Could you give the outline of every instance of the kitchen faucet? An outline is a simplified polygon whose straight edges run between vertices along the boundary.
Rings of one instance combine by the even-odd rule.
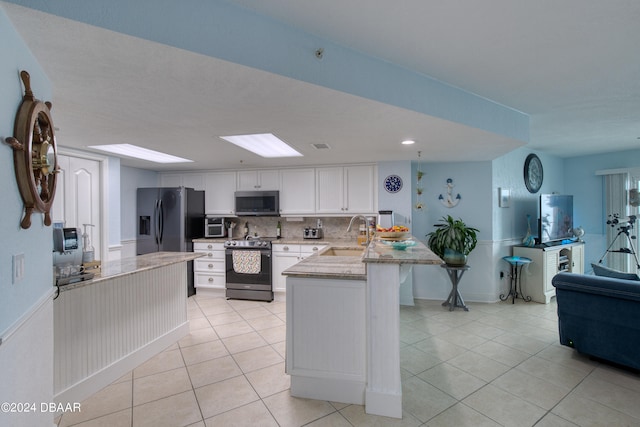
[[[365,216],[361,215],[356,215],[351,218],[349,225],[346,232],[350,232],[354,221],[359,218],[363,220],[365,224],[366,236],[367,236],[366,243],[364,243],[364,245],[368,244],[370,240],[370,235],[368,219]]]

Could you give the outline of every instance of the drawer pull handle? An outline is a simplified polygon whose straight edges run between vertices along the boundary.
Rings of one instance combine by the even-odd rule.
[[[284,251],[288,251],[289,249],[289,247],[288,246],[284,246],[283,249]]]
[[[213,278],[209,278],[208,280],[209,282],[213,282],[215,280]]]
[[[206,255],[209,257],[212,257],[213,254],[210,252]]]
[[[208,267],[209,268],[213,268],[213,264],[209,264]]]
[[[210,243],[207,247],[208,249],[212,249],[212,245]]]

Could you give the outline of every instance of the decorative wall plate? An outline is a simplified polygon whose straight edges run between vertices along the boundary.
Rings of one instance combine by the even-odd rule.
[[[529,154],[525,160],[524,167],[524,179],[526,187],[530,193],[535,193],[539,191],[542,185],[543,179],[543,167],[541,161],[537,155],[532,153],[533,154]]]
[[[7,137],[4,141],[13,148],[14,156],[14,165],[17,184],[24,204],[25,214],[20,226],[25,229],[31,227],[31,216],[34,211],[44,213],[44,225],[51,225],[50,212],[55,195],[56,183],[56,175],[58,171],[57,156],[57,150],[54,133],[54,126],[50,113],[51,105],[50,101],[45,103],[35,98],[31,89],[29,73],[23,70],[20,74],[25,88],[25,93],[16,115],[14,127],[14,137]]]
[[[392,193],[396,193],[400,191],[402,189],[403,185],[403,181],[401,177],[397,175],[390,175],[385,178],[384,183],[384,187],[387,192]]]

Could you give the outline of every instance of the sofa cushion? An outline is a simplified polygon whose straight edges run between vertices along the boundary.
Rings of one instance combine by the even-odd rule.
[[[640,281],[640,277],[636,274],[623,272],[619,271],[603,266],[599,264],[592,263],[591,265],[596,276],[616,278],[619,279]]]

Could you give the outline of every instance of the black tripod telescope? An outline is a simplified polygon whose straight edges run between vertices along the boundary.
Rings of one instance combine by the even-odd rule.
[[[640,264],[633,245],[632,239],[636,239],[636,236],[630,236],[630,230],[632,230],[637,218],[634,214],[628,217],[628,221],[625,225],[620,225],[618,229],[618,233],[599,261],[600,265],[607,253],[624,253],[633,255],[637,268],[640,268]],[[619,250],[613,250],[611,249],[618,238],[623,235],[626,236],[630,248],[621,247]],[[611,219],[607,220],[607,224],[614,227],[620,223],[620,218],[619,214],[609,215]]]

